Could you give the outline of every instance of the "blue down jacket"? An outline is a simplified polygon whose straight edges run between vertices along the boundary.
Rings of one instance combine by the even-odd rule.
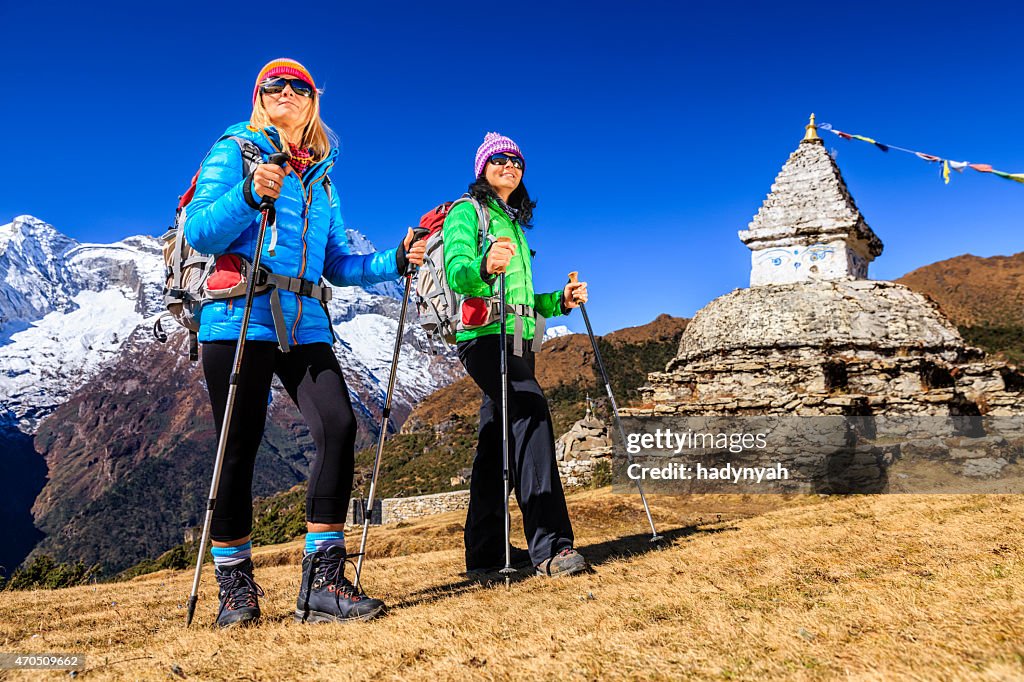
[[[277,274],[319,282],[321,276],[336,286],[366,286],[398,278],[396,249],[364,255],[350,255],[336,189],[327,190],[323,184],[338,154],[333,148],[327,158],[309,168],[301,179],[294,171],[286,176],[280,197],[276,201],[278,237],[274,256],[270,256],[271,229],[267,227],[261,264]],[[229,135],[252,141],[262,152],[265,160],[279,148],[280,140],[274,127],[258,130],[243,122],[229,128],[203,161],[192,201],[188,204],[184,235],[192,247],[205,254],[238,254],[252,263],[255,251],[261,213],[246,202],[243,193],[243,164],[239,146]],[[334,343],[329,321],[318,300],[285,291],[279,291],[290,344]],[[200,319],[199,341],[238,340],[245,297],[204,303]],[[260,295],[255,297],[247,340],[277,341],[268,295]]]

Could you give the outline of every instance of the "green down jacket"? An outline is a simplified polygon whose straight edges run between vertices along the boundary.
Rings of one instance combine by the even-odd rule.
[[[465,297],[496,297],[499,292],[498,277],[488,284],[481,276],[481,265],[487,248],[479,249],[479,231],[476,210],[471,202],[464,202],[454,207],[444,221],[444,268],[449,285],[454,292]],[[544,294],[534,294],[530,251],[523,229],[508,217],[494,201],[488,201],[488,210],[490,217],[489,233],[497,237],[509,237],[518,247],[506,271],[507,304],[512,305],[523,304],[532,306],[538,315],[549,318],[564,314],[561,306],[562,290]],[[462,342],[485,335],[499,333],[498,321],[487,325],[457,332],[457,341]],[[534,336],[535,324],[533,318],[525,318],[522,338],[531,340]],[[514,332],[514,317],[510,313],[506,318],[506,331],[511,336]]]

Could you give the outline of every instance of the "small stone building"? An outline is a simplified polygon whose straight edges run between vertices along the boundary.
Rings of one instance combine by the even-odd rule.
[[[1024,407],[1024,377],[1013,367],[986,360],[983,351],[966,345],[955,327],[931,300],[898,283],[868,280],[868,264],[882,253],[883,245],[857,207],[835,163],[818,136],[812,119],[804,138],[783,167],[757,215],[738,236],[751,251],[751,285],[715,299],[697,313],[683,333],[677,355],[663,372],[649,374],[649,385],[641,390],[646,409],[627,411],[632,414],[727,415],[791,414],[796,415],[1006,415],[1020,413]]]
[[[578,421],[555,442],[555,453],[558,470],[564,486],[569,487],[588,486],[593,480],[596,471],[605,467],[610,474],[613,451],[612,443],[607,426],[593,415],[588,399],[588,407],[584,418]]]

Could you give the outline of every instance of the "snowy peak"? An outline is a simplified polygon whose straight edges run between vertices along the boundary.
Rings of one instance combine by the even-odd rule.
[[[547,341],[551,339],[573,334],[575,333],[570,328],[565,325],[547,326],[543,337],[543,341]]]
[[[16,424],[24,433],[33,433],[41,421],[105,367],[121,362],[124,343],[138,328],[152,326],[155,316],[164,312],[163,295],[164,264],[159,240],[138,235],[110,244],[79,243],[32,216],[23,216],[0,228],[0,421]],[[402,289],[395,281],[368,288],[336,286],[329,313],[343,346],[338,353],[349,377],[354,401],[370,416],[381,410]],[[432,355],[423,329],[410,318],[405,335],[410,344],[404,349],[395,401],[396,413],[403,416],[414,402],[455,378],[458,364],[453,354]],[[351,253],[371,253],[375,246],[357,230],[348,229]],[[149,332],[138,337],[152,343]]]
[[[377,250],[373,243],[364,235],[357,230],[350,228],[346,228],[346,233],[348,240],[350,253],[359,255],[371,253]],[[401,299],[403,295],[403,289],[397,284],[393,282],[386,282],[371,286],[366,291],[379,295],[397,299]],[[352,295],[359,296],[354,291]]]
[[[94,244],[81,244],[70,250],[66,256],[68,269],[72,272],[77,283],[83,290],[102,291],[111,287],[119,287],[128,290],[137,304],[136,310],[145,317],[162,312],[163,257],[157,240],[150,237],[136,236],[110,245]]]
[[[22,247],[28,242],[45,252],[56,255],[62,253],[77,243],[44,221],[29,215],[24,215],[14,218],[13,222],[0,226],[0,257],[12,246],[15,248]]]
[[[346,232],[349,242],[350,253],[355,254],[365,254],[370,253],[376,250],[374,245],[360,231],[350,228],[346,228]]]
[[[157,239],[139,236],[108,245],[79,243],[39,219],[22,215],[0,229],[0,406],[4,423],[15,423],[23,432],[32,433],[38,423],[102,367],[118,358],[123,342],[148,318],[162,310],[162,258]]]
[[[77,288],[65,265],[66,254],[79,244],[46,223],[30,216],[19,216],[11,223],[0,227],[0,344],[16,329],[24,328],[27,322],[41,317],[51,311],[68,309]]]

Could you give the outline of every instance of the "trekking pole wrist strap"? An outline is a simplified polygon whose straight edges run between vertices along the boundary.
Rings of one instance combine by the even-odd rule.
[[[245,177],[243,181],[243,195],[246,202],[250,207],[256,210],[260,210],[260,202],[257,201],[253,193],[253,173],[251,173]]]
[[[409,274],[410,266],[405,247],[404,238],[403,238],[396,250],[396,265],[399,276],[404,276]]]
[[[481,260],[480,270],[479,271],[481,280],[486,284],[492,285],[498,277],[497,273],[489,273],[487,270],[487,257],[485,253]]]

